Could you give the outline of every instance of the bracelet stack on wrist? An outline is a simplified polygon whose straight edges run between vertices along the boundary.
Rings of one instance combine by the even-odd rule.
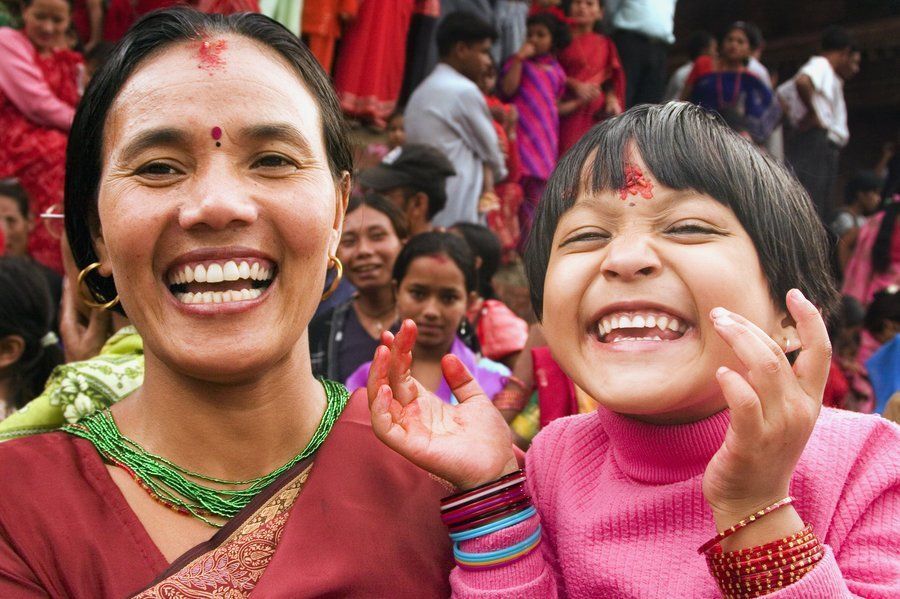
[[[541,530],[540,526],[524,540],[509,547],[495,551],[480,553],[463,552],[458,545],[464,541],[479,538],[521,523],[537,514],[525,489],[525,473],[521,469],[496,480],[467,491],[446,497],[441,502],[441,518],[450,531],[455,560],[460,567],[471,569],[487,569],[511,563],[529,555],[541,542]]]
[[[788,497],[747,517],[703,545],[698,551],[706,556],[708,566],[726,599],[748,599],[766,595],[796,582],[815,567],[824,555],[824,548],[812,530],[811,524],[807,524],[803,530],[795,534],[764,545],[728,552],[723,551],[720,541],[777,509],[791,503],[792,499]]]

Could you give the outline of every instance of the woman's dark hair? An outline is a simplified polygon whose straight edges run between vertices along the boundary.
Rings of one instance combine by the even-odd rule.
[[[493,299],[496,295],[491,282],[499,267],[501,259],[502,249],[499,239],[489,228],[484,225],[466,222],[460,222],[452,225],[451,230],[458,231],[475,255],[482,260],[477,269],[477,289],[480,296],[486,299]]]
[[[353,212],[363,206],[367,206],[383,214],[388,218],[397,237],[402,240],[408,238],[409,234],[409,230],[405,214],[392,202],[386,198],[376,193],[369,193],[362,196],[354,196],[350,199],[347,209],[345,213],[345,217]]]
[[[880,291],[874,294],[872,301],[867,309],[864,321],[864,328],[875,336],[883,332],[887,322],[892,321],[900,324],[900,291],[899,292],[896,287]]]
[[[542,25],[547,28],[551,35],[552,41],[551,51],[555,53],[567,47],[571,42],[571,33],[567,24],[562,21],[552,13],[546,12],[540,12],[527,18],[526,26],[530,27],[533,25]]]
[[[18,362],[12,366],[12,402],[17,407],[21,407],[42,392],[48,377],[55,367],[63,362],[62,352],[57,343],[46,343],[45,337],[51,330],[54,310],[46,280],[33,261],[24,257],[0,256],[0,339],[10,336],[19,336],[24,340],[25,348]]]
[[[19,0],[18,4],[20,5],[22,9],[26,8],[33,4],[34,0]],[[72,5],[72,0],[63,0],[71,9]],[[7,5],[15,5],[15,2],[8,2]]]
[[[476,290],[477,283],[474,254],[464,240],[456,235],[444,232],[427,232],[412,237],[403,248],[394,263],[393,278],[399,286],[405,277],[411,263],[417,258],[428,256],[445,256],[454,262],[463,274],[467,293]]]
[[[493,26],[472,12],[462,11],[456,11],[445,16],[439,23],[436,34],[436,40],[439,57],[444,58],[449,55],[457,43],[473,44],[488,39],[495,41],[498,37],[497,31]]]
[[[345,122],[330,80],[314,57],[295,35],[276,22],[260,14],[240,13],[231,15],[205,14],[189,8],[178,7],[151,13],[139,20],[118,44],[110,58],[92,78],[76,112],[70,134],[67,152],[65,195],[66,231],[75,261],[80,269],[98,260],[91,241],[98,226],[97,201],[103,162],[103,136],[109,111],[117,95],[141,64],[174,44],[198,40],[204,36],[232,34],[249,38],[274,51],[291,66],[318,104],[329,166],[335,179],[353,171],[352,155]],[[113,278],[103,278],[94,271],[85,280],[99,301],[107,301],[117,294]]]
[[[7,197],[13,199],[22,217],[27,219],[30,213],[30,209],[28,196],[20,184],[14,179],[8,179],[4,180],[0,180],[0,196]]]
[[[743,31],[747,37],[751,51],[755,51],[760,48],[764,41],[762,33],[758,26],[750,22],[744,21],[738,21],[731,24],[725,32],[723,39],[732,31],[739,30]]]
[[[691,103],[672,102],[667,104],[637,106],[594,127],[560,160],[549,181],[538,208],[526,249],[525,262],[535,314],[542,317],[543,291],[552,242],[559,220],[573,205],[579,196],[619,190],[625,183],[624,169],[632,146],[661,185],[676,190],[690,190],[710,196],[733,211],[755,246],[774,304],[784,309],[786,292],[797,286],[828,318],[838,297],[829,270],[826,232],[802,186],[781,164],[761,152],[729,129],[719,117]]]
[[[883,213],[882,219],[872,249],[872,266],[874,271],[880,273],[884,273],[888,271],[891,264],[892,256],[891,248],[892,248],[893,237],[896,233],[898,221],[898,214],[900,214],[900,201],[896,200],[888,204]]]

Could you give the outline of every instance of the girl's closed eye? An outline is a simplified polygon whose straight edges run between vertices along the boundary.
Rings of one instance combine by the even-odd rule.
[[[727,232],[708,223],[695,221],[683,221],[670,226],[666,231],[667,234],[683,235],[726,235]]]
[[[600,230],[590,230],[577,232],[571,235],[560,244],[560,247],[564,247],[581,243],[600,242],[604,242],[609,240],[611,236],[608,232]]]

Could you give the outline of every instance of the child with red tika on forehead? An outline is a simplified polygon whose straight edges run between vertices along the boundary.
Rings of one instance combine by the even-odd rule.
[[[449,530],[458,566],[450,577],[456,597],[754,597],[771,594],[780,598],[897,597],[900,592],[900,465],[888,457],[900,451],[900,429],[879,418],[820,407],[831,353],[824,321],[834,305],[824,232],[802,187],[785,169],[729,130],[721,121],[691,104],[637,107],[594,128],[559,162],[539,208],[526,256],[533,302],[555,360],[570,379],[599,403],[598,412],[557,419],[537,436],[520,471],[501,417],[456,358],[444,357],[443,373],[461,405],[447,406],[428,393],[402,365],[417,334],[409,321],[376,355],[367,384],[374,431],[385,443],[421,467],[454,483],[460,492],[442,500],[441,515]]]

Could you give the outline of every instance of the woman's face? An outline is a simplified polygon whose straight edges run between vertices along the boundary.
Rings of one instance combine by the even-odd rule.
[[[613,411],[640,416],[650,420],[671,422],[697,420],[726,407],[715,377],[716,370],[724,365],[741,373],[747,372],[728,345],[718,336],[708,315],[713,308],[720,306],[747,317],[783,346],[785,314],[773,305],[755,247],[732,210],[709,197],[690,191],[675,191],[660,185],[638,158],[634,161],[653,184],[652,199],[629,194],[623,202],[618,192],[605,192],[596,196],[583,195],[560,220],[555,233],[544,288],[543,328],[555,358],[578,386]]]
[[[318,105],[290,66],[269,50],[239,35],[181,43],[152,58],[132,75],[112,105],[104,130],[104,160],[98,202],[100,229],[95,244],[103,266],[100,273],[113,276],[124,308],[155,356],[173,370],[199,379],[227,383],[254,380],[275,364],[306,350],[306,327],[321,298],[329,253],[337,249],[349,180],[336,184],[328,165]]]
[[[748,37],[744,31],[740,29],[732,29],[725,37],[722,43],[721,52],[724,59],[733,62],[743,62],[749,59],[751,50]]]
[[[405,276],[399,285],[397,299],[398,312],[401,319],[412,319],[416,324],[418,329],[417,346],[436,350],[449,351],[468,305],[468,297],[463,273],[454,261],[445,255],[441,254],[433,256],[423,256],[415,259],[410,263]]]
[[[402,247],[402,242],[398,237],[387,215],[367,205],[362,205],[346,216],[340,244],[337,255],[343,264],[350,282],[360,291],[388,288],[392,287],[392,271],[394,262]]]
[[[552,50],[553,40],[552,35],[548,28],[542,24],[534,24],[527,27],[527,41],[532,44],[535,50],[535,54],[539,56],[548,53]]]
[[[65,43],[65,34],[70,24],[70,10],[69,3],[65,0],[33,0],[30,5],[26,6],[22,12],[24,31],[26,35],[39,52],[45,52],[56,47],[63,47]]]

